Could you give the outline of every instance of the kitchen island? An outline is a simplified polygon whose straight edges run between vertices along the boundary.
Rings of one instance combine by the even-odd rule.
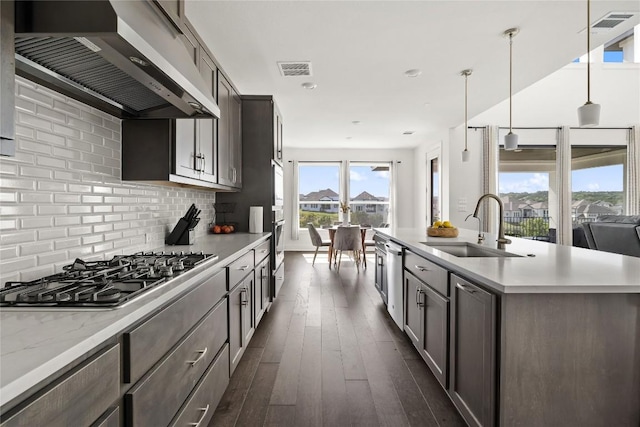
[[[461,229],[458,238],[427,237],[423,229],[377,229],[378,234],[404,246],[404,329],[469,425],[586,426],[640,426],[640,258],[515,238],[502,251],[497,249],[496,236],[487,235],[483,244],[477,245],[477,232]],[[505,256],[456,256],[449,253],[452,246],[468,243],[484,255],[509,255]]]
[[[227,340],[226,321],[227,302],[216,303],[229,290],[224,268],[235,260],[245,261],[250,253],[251,268],[247,272],[253,273],[254,248],[256,253],[256,262],[263,259],[264,255],[259,258],[257,252],[268,252],[269,233],[252,234],[239,233],[225,235],[207,235],[200,239],[197,244],[186,246],[165,246],[153,249],[157,251],[191,251],[217,255],[217,258],[209,259],[190,270],[153,289],[120,308],[110,309],[21,308],[0,308],[0,411],[4,414],[39,390],[62,377],[106,347],[105,354],[114,353],[117,366],[119,357],[112,349],[119,347],[126,351],[132,344],[123,342],[122,333],[126,331],[135,332],[134,326],[157,316],[177,301],[188,302],[189,295],[215,295],[218,299],[202,302],[204,312],[214,305],[222,308],[209,311],[206,322],[214,322],[219,313],[224,314],[224,328],[223,341]],[[119,369],[116,365],[115,379],[117,390],[126,391],[134,382],[135,373],[129,371],[123,366],[124,377],[130,376],[129,385],[121,386]],[[166,324],[163,334],[169,335],[174,324]],[[214,286],[209,284],[213,276],[222,278]],[[185,305],[185,313],[192,313],[194,307]],[[228,364],[224,369],[228,381],[229,371]],[[178,323],[185,322],[181,319],[173,319]],[[104,373],[106,382],[110,373]],[[153,348],[153,343],[148,346],[149,351]],[[215,352],[206,356],[215,357]],[[152,354],[146,354],[147,358],[151,359]],[[234,308],[230,302],[229,311]]]

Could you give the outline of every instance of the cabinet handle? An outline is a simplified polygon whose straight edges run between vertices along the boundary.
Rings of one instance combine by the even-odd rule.
[[[421,307],[425,306],[424,302],[422,300],[421,295],[425,294],[424,293],[423,291],[419,290],[418,291],[418,306]]]
[[[422,272],[430,271],[429,270],[429,269],[423,266],[415,265],[415,268]]]
[[[248,289],[244,288],[241,291],[241,305],[245,306],[248,305],[248,299],[246,298],[247,290]]]
[[[249,267],[249,265],[243,265],[245,266],[238,267],[238,270],[244,271],[248,269]]]
[[[198,427],[199,427],[203,420],[205,419],[210,407],[209,403],[205,408],[199,408],[198,410],[203,412],[199,420],[195,423],[188,423],[189,426]]]
[[[206,168],[206,159],[204,154],[200,155],[202,156],[203,165],[202,166],[202,170],[200,171],[205,172]]]
[[[419,307],[420,306],[419,301],[419,297],[420,289],[418,288],[416,288],[416,296],[415,294],[416,305]]]
[[[471,287],[463,285],[463,284],[456,282],[456,287],[464,291],[466,291],[470,293],[474,293],[477,291]]]
[[[208,350],[208,348],[206,347],[204,348],[206,349],[197,351],[198,355],[199,354],[197,358],[186,362],[187,363],[191,365],[191,367],[193,367],[199,362],[203,359],[206,354]]]

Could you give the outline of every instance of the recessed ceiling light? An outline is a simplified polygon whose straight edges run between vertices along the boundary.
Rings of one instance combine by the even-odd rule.
[[[349,136],[345,138],[348,140],[353,139],[351,138],[353,137]]]
[[[306,82],[302,84],[302,87],[309,90],[315,89],[317,86],[318,85],[312,82]]]
[[[361,124],[361,121],[357,120],[355,120],[351,122],[353,123],[351,124],[357,125]]]
[[[424,105],[424,107],[428,107],[432,104],[428,103],[430,102],[426,102],[422,105]]]
[[[415,133],[415,131],[405,131],[404,130],[403,135],[411,135]]]
[[[404,72],[407,77],[416,77],[420,75],[421,75],[422,71],[419,69],[411,69]]]

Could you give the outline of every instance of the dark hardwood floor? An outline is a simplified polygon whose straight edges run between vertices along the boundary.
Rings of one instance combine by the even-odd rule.
[[[369,268],[358,273],[353,263],[344,259],[339,273],[328,269],[326,254],[319,253],[314,267],[310,264],[313,254],[291,252],[285,254],[285,282],[277,299],[262,320],[233,376],[209,426],[430,426],[465,426],[464,422],[437,381],[403,332],[393,322],[374,286],[374,259],[371,252],[367,260]]]

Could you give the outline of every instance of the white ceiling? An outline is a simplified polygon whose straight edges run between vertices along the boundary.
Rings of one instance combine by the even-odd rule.
[[[454,1],[219,1],[187,0],[185,13],[241,94],[262,94],[274,96],[284,118],[284,142],[287,147],[386,148],[415,146],[464,121],[464,79],[459,72],[467,68],[474,69],[469,81],[469,118],[508,98],[509,45],[502,33],[510,27],[520,27],[520,32],[514,39],[514,93],[562,67],[586,52],[586,0],[558,1]],[[593,0],[591,6],[592,23],[610,12],[640,12],[640,1]],[[312,77],[281,77],[277,61],[312,61]],[[609,33],[593,34],[591,45],[595,47],[630,29],[640,21],[637,14],[633,21],[618,26]],[[419,68],[423,74],[414,78],[405,77],[404,71]],[[316,82],[317,89],[307,90],[300,86],[305,82]],[[403,135],[403,131],[415,131],[414,135]]]

